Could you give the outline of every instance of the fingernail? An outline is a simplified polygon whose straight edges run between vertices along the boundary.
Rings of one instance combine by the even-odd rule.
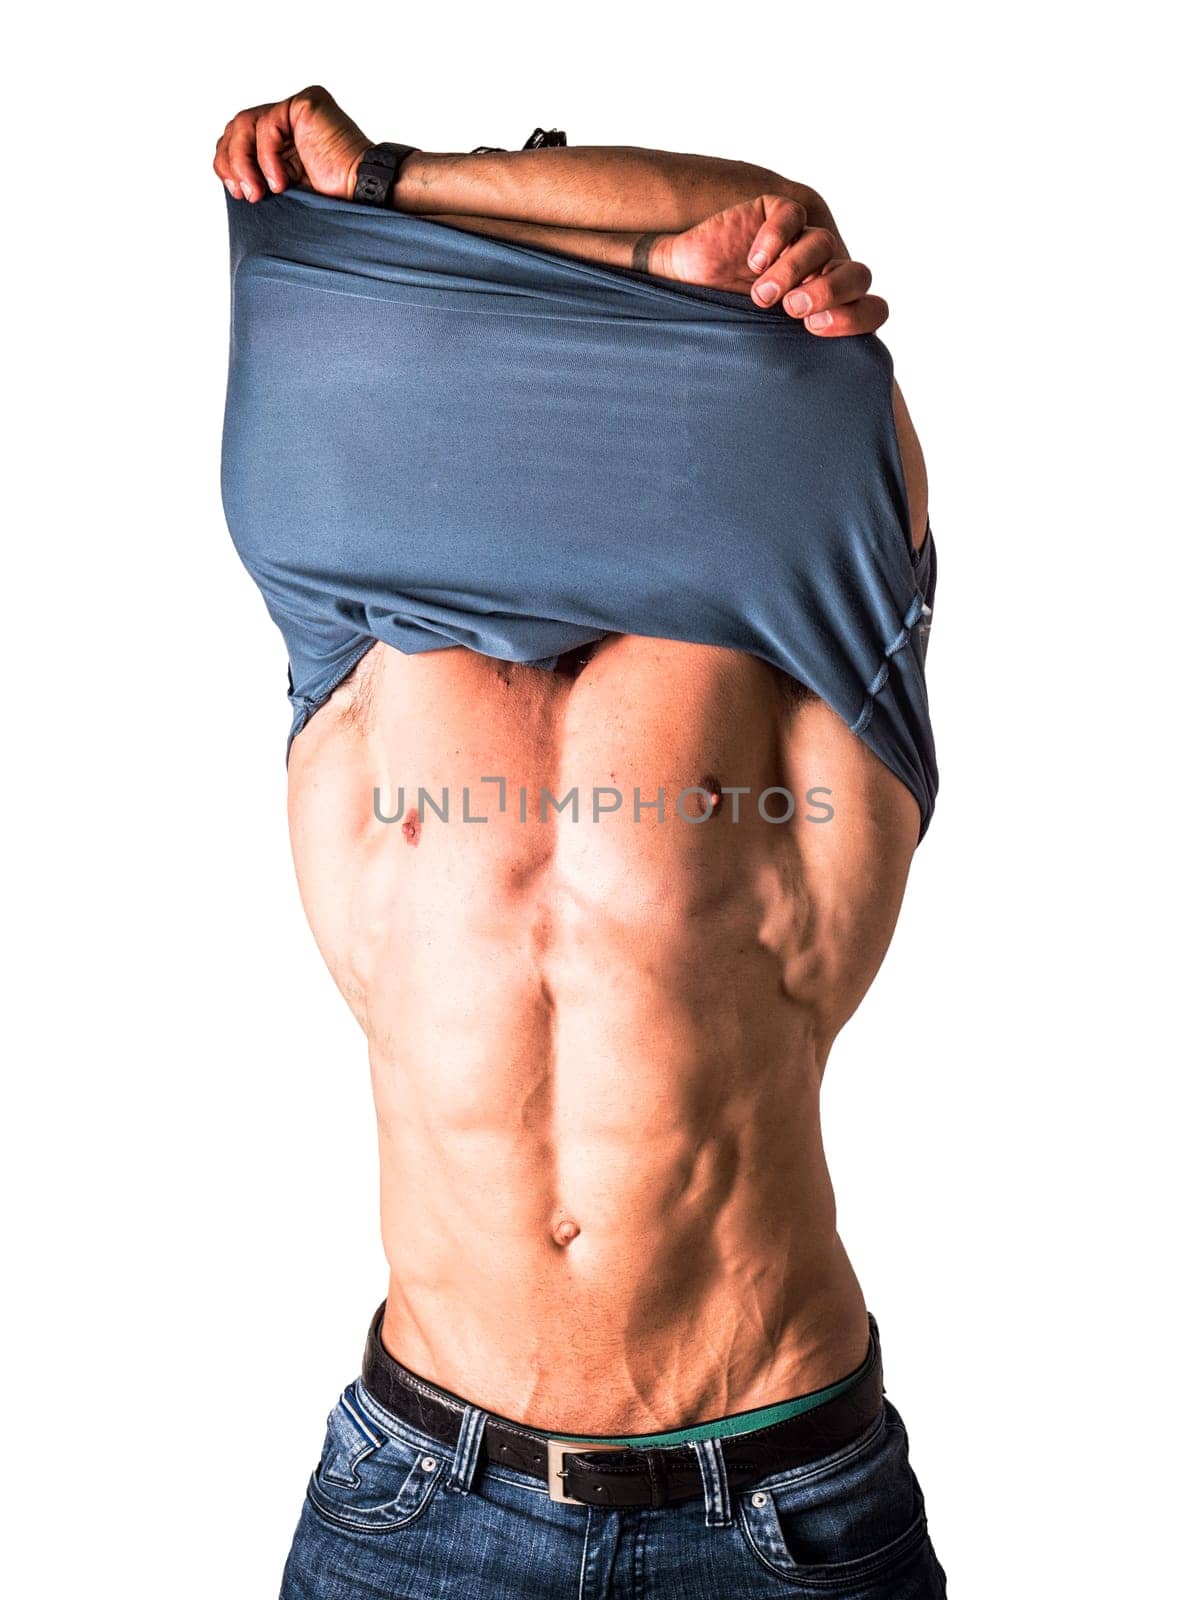
[[[242,181],[241,188],[245,198],[250,199],[253,193],[251,186],[248,181]]]
[[[276,193],[279,192],[278,183],[274,178],[268,180],[269,187],[272,193]]]
[[[236,181],[232,179],[225,180],[225,185],[230,195],[236,198],[240,192]]]
[[[811,329],[819,329],[824,328],[830,325],[832,321],[832,313],[828,311],[822,311],[814,314],[807,319],[807,326]]]
[[[766,266],[768,261],[768,257],[765,250],[759,250],[749,258],[749,265],[752,270],[757,272],[763,270]]]
[[[769,306],[775,302],[779,296],[779,287],[774,282],[768,282],[754,286],[753,296],[760,305]]]
[[[806,316],[812,309],[811,295],[803,291],[795,291],[786,298],[786,307],[793,315],[801,317]]]

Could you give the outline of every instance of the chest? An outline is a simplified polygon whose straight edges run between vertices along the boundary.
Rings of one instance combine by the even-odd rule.
[[[293,826],[317,841],[324,871],[356,853],[395,862],[407,881],[433,874],[429,894],[460,894],[450,871],[484,895],[553,866],[567,889],[653,902],[676,883],[687,898],[723,893],[749,862],[788,851],[833,878],[871,882],[881,857],[907,858],[915,842],[916,807],[901,785],[827,707],[761,660],[726,649],[632,636],[611,636],[546,670],[497,660],[458,648],[411,656],[377,645],[296,740],[289,769]],[[452,839],[452,848],[419,848]]]

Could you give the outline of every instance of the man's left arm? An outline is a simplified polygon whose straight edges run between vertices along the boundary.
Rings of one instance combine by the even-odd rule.
[[[807,214],[809,225],[830,229],[840,253],[847,253],[825,200],[812,188],[754,164],[724,158],[622,146],[565,146],[541,149],[470,154],[415,152],[405,163],[392,193],[395,208],[415,214],[455,214],[518,220],[555,227],[627,232],[637,236],[651,232],[682,233],[722,210],[767,194],[795,201]]]
[[[797,202],[781,196],[765,195],[730,207],[680,233],[654,232],[638,235],[631,232],[552,226],[528,221],[447,213],[428,215],[428,220],[613,266],[749,295],[764,308],[780,302],[789,315],[803,320],[811,332],[828,336],[875,331],[887,317],[887,303],[867,293],[872,279],[866,266],[845,259],[830,231],[810,226]]]
[[[815,190],[755,165],[727,159],[629,147],[578,147],[463,155],[416,153],[406,161],[390,197],[395,208],[460,227],[619,266],[750,295],[763,308],[780,302],[789,315],[803,319],[811,332],[828,336],[875,331],[889,315],[885,300],[868,294],[872,275],[863,264],[852,261],[827,204]]]

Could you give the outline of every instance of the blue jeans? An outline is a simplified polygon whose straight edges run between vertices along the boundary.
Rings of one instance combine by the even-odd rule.
[[[916,1600],[945,1600],[945,1578],[927,1532],[922,1493],[908,1460],[908,1438],[899,1413],[886,1397],[874,1422],[851,1444],[814,1463],[786,1470],[730,1494],[721,1468],[720,1439],[701,1443],[706,1496],[656,1509],[605,1509],[551,1501],[544,1481],[479,1458],[482,1413],[470,1406],[454,1450],[383,1409],[356,1379],[334,1407],[285,1569],[280,1600],[616,1600]]]

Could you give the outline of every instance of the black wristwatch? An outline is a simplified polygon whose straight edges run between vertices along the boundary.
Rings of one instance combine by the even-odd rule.
[[[393,186],[404,162],[418,148],[391,142],[386,142],[367,148],[360,161],[353,198],[355,202],[380,207],[388,207]]]

